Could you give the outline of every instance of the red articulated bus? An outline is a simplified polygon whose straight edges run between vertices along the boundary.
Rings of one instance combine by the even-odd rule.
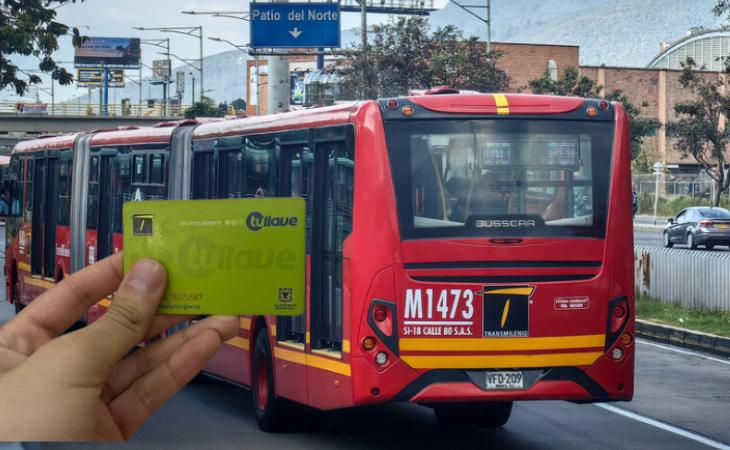
[[[9,220],[6,267],[8,299],[19,309],[64,276],[121,249],[121,206],[125,201],[299,196],[306,200],[306,312],[298,317],[240,316],[240,335],[225,343],[204,370],[207,374],[250,387],[259,428],[271,432],[287,428],[302,405],[324,410],[396,401],[419,403],[433,408],[440,424],[497,427],[508,421],[513,401],[559,399],[580,402],[629,401],[634,391],[634,292],[629,131],[626,113],[619,104],[598,100],[526,95],[427,93],[423,95],[317,108],[260,117],[201,123],[189,121],[152,128],[98,132],[20,143],[11,159],[11,199],[24,207]],[[81,320],[90,323],[104,311],[110,300],[103,300]],[[246,292],[230,292],[245,299]]]

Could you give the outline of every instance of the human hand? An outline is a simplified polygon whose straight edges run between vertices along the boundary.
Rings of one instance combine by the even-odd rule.
[[[215,354],[221,343],[235,336],[239,328],[239,318],[230,316],[209,317],[121,359],[135,345],[187,320],[193,316],[154,316],[166,284],[165,268],[152,259],[138,261],[124,278],[122,253],[117,253],[69,277],[36,299],[0,330],[0,441],[43,441],[128,440],[151,414],[189,382]],[[107,312],[98,320],[85,328],[57,338],[93,305],[116,290],[116,294]]]

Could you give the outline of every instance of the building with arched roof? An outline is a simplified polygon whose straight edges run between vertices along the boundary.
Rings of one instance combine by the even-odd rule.
[[[649,68],[675,70],[682,70],[682,64],[686,62],[688,57],[693,59],[699,68],[704,66],[704,70],[717,72],[725,70],[725,60],[730,53],[730,30],[726,29],[704,30],[700,28],[693,28],[687,31],[686,37],[674,42],[662,43],[660,52],[645,66]]]

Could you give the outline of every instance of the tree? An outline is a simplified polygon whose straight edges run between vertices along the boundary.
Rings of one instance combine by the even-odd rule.
[[[59,49],[58,38],[72,33],[73,45],[77,47],[90,38],[80,35],[77,28],[71,28],[55,21],[56,12],[52,5],[57,4],[56,8],[71,1],[76,4],[76,0],[4,0],[0,7],[0,90],[12,84],[18,95],[23,95],[30,85],[42,83],[40,76],[24,73],[9,57],[10,55],[35,56],[39,61],[39,69],[43,72],[51,74],[52,78],[62,85],[67,85],[73,83],[73,75],[57,65],[52,57],[52,53]]]
[[[225,113],[217,107],[212,99],[204,95],[202,101],[194,102],[193,105],[185,110],[184,115],[185,119],[194,119],[198,117],[223,117]]]
[[[474,37],[464,40],[461,32],[452,26],[437,29],[430,37],[428,20],[422,16],[396,19],[385,25],[374,25],[366,46],[360,44],[347,49],[347,64],[337,70],[342,80],[343,94],[352,98],[371,99],[394,96],[407,95],[411,90],[432,88],[440,85],[483,92],[502,92],[509,87],[509,76],[495,65],[503,52],[493,52],[487,55],[483,44]]]
[[[716,184],[713,201],[713,206],[718,206],[721,193],[725,191],[730,183],[725,153],[726,147],[730,141],[730,124],[726,121],[730,115],[730,95],[723,92],[728,83],[724,76],[707,80],[712,75],[698,73],[696,63],[688,57],[679,80],[682,86],[695,94],[695,99],[676,103],[673,108],[679,120],[668,124],[670,134],[677,139],[675,146],[685,155],[692,155],[701,167]],[[720,127],[721,119],[725,124]]]
[[[616,101],[622,104],[628,115],[630,131],[631,155],[632,161],[637,159],[641,153],[644,138],[648,135],[650,131],[657,129],[660,125],[658,120],[644,117],[640,117],[644,108],[649,107],[649,103],[645,101],[639,106],[635,106],[620,89],[615,89],[604,97],[610,101]],[[644,159],[649,155],[643,155]]]
[[[578,69],[572,66],[567,66],[562,76],[556,80],[553,80],[550,75],[549,69],[546,69],[542,76],[537,79],[528,81],[528,85],[534,94],[548,94],[566,96],[573,96],[591,98],[600,97],[600,93],[603,88],[590,78],[585,76],[580,76]]]
[[[237,111],[241,110],[245,111],[246,109],[246,101],[241,98],[236,98],[231,104],[234,108]]]

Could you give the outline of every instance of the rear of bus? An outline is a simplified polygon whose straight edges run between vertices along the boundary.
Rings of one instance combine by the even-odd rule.
[[[364,314],[375,345],[370,358],[383,361],[380,398],[432,405],[440,422],[449,424],[483,413],[485,425],[498,426],[507,421],[513,400],[561,399],[583,402],[630,400],[633,395],[634,345],[630,159],[627,117],[620,105],[597,100],[519,95],[428,95],[379,101],[392,185],[383,195],[394,195],[399,244],[390,275],[375,278]]]

